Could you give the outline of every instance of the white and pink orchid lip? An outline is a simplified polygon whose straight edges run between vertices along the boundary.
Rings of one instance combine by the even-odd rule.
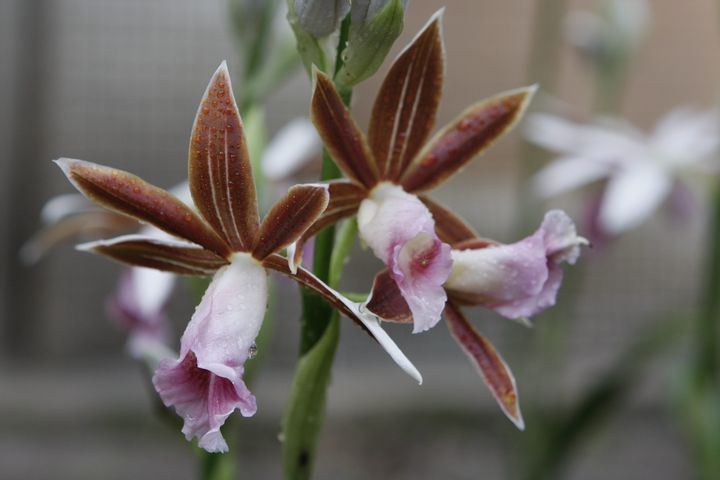
[[[414,195],[407,193],[399,186],[389,183],[380,183],[360,205],[358,213],[358,225],[361,238],[372,250],[374,254],[388,265],[391,276],[395,280],[413,315],[415,333],[427,330],[435,325],[439,320],[447,298],[443,285],[451,272],[452,262],[450,246],[440,241],[435,232],[433,217],[427,207]]]
[[[445,286],[452,295],[470,303],[482,304],[508,318],[520,320],[530,317],[555,304],[556,296],[562,281],[563,273],[560,267],[561,262],[575,263],[580,253],[580,246],[587,245],[588,241],[577,235],[574,223],[563,211],[555,210],[547,213],[541,226],[534,234],[513,244],[492,246],[478,249],[452,250],[453,269]]]
[[[238,253],[233,255],[231,264],[218,270],[195,312],[182,338],[180,357],[175,360],[167,360],[161,363],[154,376],[153,383],[166,406],[173,406],[184,419],[183,432],[187,439],[198,438],[200,447],[210,452],[223,452],[229,449],[220,431],[226,419],[234,410],[239,409],[243,416],[253,416],[256,411],[256,400],[243,381],[244,365],[254,350],[254,343],[260,329],[265,312],[267,299],[267,275],[263,266],[246,253]]]

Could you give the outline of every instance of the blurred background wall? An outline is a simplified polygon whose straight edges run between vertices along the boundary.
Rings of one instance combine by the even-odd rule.
[[[185,178],[188,135],[198,102],[208,78],[222,59],[239,66],[224,0],[4,0],[0,4],[0,229],[2,325],[0,355],[0,478],[193,478],[191,464],[178,433],[153,417],[151,398],[139,369],[123,352],[124,336],[105,319],[104,298],[113,289],[119,267],[66,246],[30,268],[18,262],[18,249],[39,226],[39,209],[49,197],[72,190],[51,159],[66,155],[126,169],[156,184],[170,186]],[[405,379],[374,344],[348,322],[343,330],[317,478],[508,478],[522,436],[501,416],[488,393],[448,335],[440,330],[413,337],[403,329],[390,329],[426,376],[422,389]],[[544,314],[532,331],[477,309],[472,315],[484,332],[494,340],[518,376],[521,398],[526,409],[541,399],[560,407],[608,366],[642,328],[667,311],[688,311],[697,300],[705,215],[703,210],[680,226],[659,215],[609,249],[586,255],[579,302],[566,319]],[[621,113],[644,128],[677,104],[711,105],[717,98],[720,67],[717,5],[711,0],[654,0],[651,32],[632,67]],[[438,124],[448,121],[467,104],[500,91],[534,82],[527,73],[535,1],[453,1],[446,3],[447,80]],[[676,356],[655,364],[628,408],[580,448],[567,474],[570,479],[688,478],[689,461],[680,429],[669,413],[674,369],[682,359]],[[248,478],[279,478],[279,425],[297,351],[297,292],[280,281],[278,291],[287,299],[276,318],[275,335],[255,390],[261,410],[256,418],[241,421],[241,464]],[[519,143],[517,130],[435,194],[458,210],[483,234],[507,242],[516,238]],[[269,100],[267,121],[270,133],[307,110],[310,85],[301,71]],[[582,112],[589,108],[591,93],[588,71],[572,50],[562,48],[557,96]],[[542,336],[547,322],[561,322],[566,357],[550,370],[534,370],[530,350],[534,336]],[[377,265],[368,253],[357,249],[349,267],[348,289],[365,290]],[[409,10],[405,32],[393,50],[398,51],[442,3],[414,0]],[[367,125],[370,103],[386,68],[356,91],[355,109],[361,125]],[[182,326],[192,310],[192,299],[182,290],[173,305],[173,318]],[[569,195],[552,204],[578,215],[577,198]],[[571,8],[593,6],[592,0],[569,1]]]

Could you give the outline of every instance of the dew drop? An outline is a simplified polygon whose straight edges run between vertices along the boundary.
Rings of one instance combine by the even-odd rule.
[[[256,344],[254,343],[249,347],[248,354],[248,358],[251,359],[255,358],[257,355],[257,353],[258,349]]]

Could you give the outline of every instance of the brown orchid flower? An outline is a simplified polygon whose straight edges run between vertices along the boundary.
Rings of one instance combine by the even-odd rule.
[[[255,190],[242,122],[234,99],[227,67],[224,61],[213,76],[200,104],[192,130],[189,152],[189,186],[197,213],[167,191],[154,186],[127,172],[78,160],[62,159],[56,161],[75,187],[88,198],[108,209],[150,224],[178,239],[161,239],[132,235],[86,244],[82,248],[127,264],[187,275],[213,275],[213,279],[183,334],[179,358],[162,361],[152,381],[166,406],[173,406],[185,421],[183,431],[187,438],[197,437],[201,447],[209,451],[225,451],[228,447],[219,429],[236,408],[245,416],[253,415],[256,409],[255,398],[243,382],[244,363],[251,355],[265,312],[267,300],[267,269],[279,271],[316,292],[341,312],[356,322],[381,344],[401,367],[420,382],[420,374],[380,327],[378,319],[324,284],[304,268],[291,272],[286,258],[278,254],[298,239],[320,216],[328,204],[327,185],[295,185],[269,212],[260,223]]]

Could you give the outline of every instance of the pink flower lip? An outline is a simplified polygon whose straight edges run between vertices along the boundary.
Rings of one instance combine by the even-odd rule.
[[[427,330],[435,325],[440,319],[447,297],[442,286],[447,279],[452,267],[451,247],[440,241],[435,232],[434,220],[429,210],[415,195],[407,193],[399,186],[385,182],[379,184],[361,204],[358,213],[358,225],[361,238],[372,250],[377,257],[384,261],[413,314],[415,333]]]

